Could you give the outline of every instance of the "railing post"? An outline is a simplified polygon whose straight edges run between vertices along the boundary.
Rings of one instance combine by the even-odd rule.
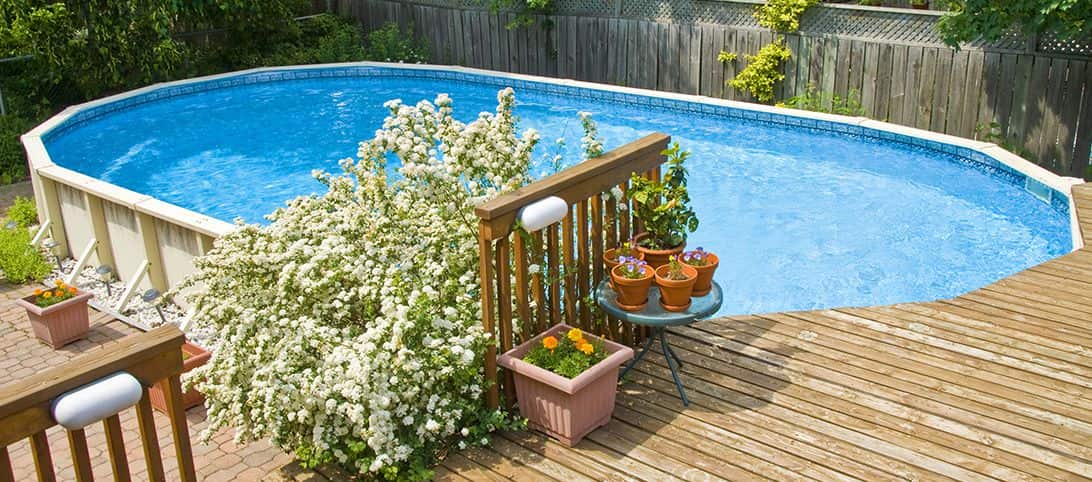
[[[492,240],[490,239],[488,223],[483,220],[479,224],[479,265],[481,293],[481,305],[483,329],[493,339],[486,350],[484,362],[485,381],[488,385],[486,401],[488,409],[496,409],[499,405],[499,392],[496,361],[496,348],[498,341],[495,328],[495,305],[493,297],[493,281]]]

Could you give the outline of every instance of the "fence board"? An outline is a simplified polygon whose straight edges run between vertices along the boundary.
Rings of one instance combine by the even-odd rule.
[[[904,44],[883,37],[824,35],[806,28],[785,38],[793,57],[782,66],[785,80],[774,89],[779,100],[806,92],[810,84],[820,91],[845,96],[856,89],[866,115],[878,119],[972,138],[978,125],[998,122],[1005,134],[1037,155],[1033,160],[1067,175],[1084,175],[1092,136],[1084,126],[1092,124],[1092,105],[1089,101],[1090,64],[1086,58],[1070,55],[970,47],[958,52],[935,44]],[[431,61],[542,75],[548,75],[741,100],[753,100],[725,84],[747,65],[746,55],[753,55],[774,37],[771,32],[746,26],[705,23],[669,22],[613,16],[609,17],[552,15],[553,28],[544,29],[540,16],[532,26],[510,30],[505,27],[515,16],[508,12],[495,14],[481,8],[425,5],[385,0],[351,0],[338,3],[341,11],[355,15],[367,28],[377,28],[389,20],[411,27],[432,46]],[[740,56],[736,62],[720,63],[715,59],[722,49]],[[925,27],[902,25],[908,29]]]

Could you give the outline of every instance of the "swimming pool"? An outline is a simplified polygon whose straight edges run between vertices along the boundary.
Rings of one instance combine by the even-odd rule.
[[[238,217],[254,223],[289,198],[322,189],[310,176],[313,168],[336,169],[338,159],[355,156],[357,142],[370,138],[387,113],[381,103],[396,97],[410,103],[445,93],[453,97],[456,115],[465,121],[494,108],[497,89],[514,86],[521,126],[542,132],[537,175],[552,172],[546,159],[560,152],[568,163],[579,162],[580,111],[592,112],[608,150],[655,131],[666,132],[690,151],[691,195],[702,224],[689,243],[721,254],[718,281],[727,288],[723,315],[928,300],[955,296],[1072,250],[1073,245],[1066,194],[972,149],[865,127],[859,119],[844,123],[676,96],[651,96],[628,90],[606,90],[462,70],[364,65],[265,71],[175,87],[176,91],[135,97],[75,115],[44,133],[43,144],[56,165],[225,221]],[[568,139],[562,147],[553,140]]]

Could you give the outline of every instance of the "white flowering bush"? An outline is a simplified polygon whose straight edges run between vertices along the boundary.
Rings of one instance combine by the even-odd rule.
[[[332,462],[381,479],[425,478],[438,455],[453,445],[487,443],[488,433],[511,422],[500,412],[485,409],[481,358],[492,338],[481,330],[479,291],[476,204],[528,183],[529,165],[538,136],[533,130],[518,134],[512,112],[515,97],[510,88],[498,93],[498,108],[466,124],[453,119],[451,99],[443,95],[410,107],[397,100],[386,103],[391,113],[373,139],[360,144],[359,160],[342,160],[343,174],[315,173],[328,188],[325,194],[297,198],[268,216],[269,226],[243,225],[217,241],[214,250],[196,261],[196,273],[182,286],[196,289],[188,298],[199,324],[214,332],[212,361],[194,373],[192,381],[206,394],[210,424],[205,436],[226,426],[235,427],[239,441],[268,437],[310,465]],[[397,158],[401,164],[388,175],[388,160]]]

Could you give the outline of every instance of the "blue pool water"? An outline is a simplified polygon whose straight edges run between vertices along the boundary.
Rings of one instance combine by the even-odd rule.
[[[608,149],[655,131],[666,132],[690,151],[691,194],[702,225],[689,242],[721,255],[717,278],[727,293],[723,314],[749,313],[928,300],[956,296],[1071,250],[1069,217],[1021,189],[939,152],[887,141],[764,123],[661,110],[524,88],[516,91],[521,128],[535,128],[543,134],[537,155],[546,159],[560,149],[569,164],[579,161],[581,129],[577,111],[592,111]],[[149,102],[80,124],[47,139],[47,149],[57,164],[225,221],[238,217],[255,222],[290,198],[322,189],[310,174],[314,168],[337,169],[337,159],[355,156],[357,143],[371,137],[387,113],[381,103],[397,97],[409,103],[447,93],[454,99],[457,116],[466,121],[495,106],[497,85],[415,77],[360,77],[289,80],[223,88]],[[544,162],[535,169],[540,176],[551,172]],[[569,140],[563,149],[553,142],[560,136]]]

